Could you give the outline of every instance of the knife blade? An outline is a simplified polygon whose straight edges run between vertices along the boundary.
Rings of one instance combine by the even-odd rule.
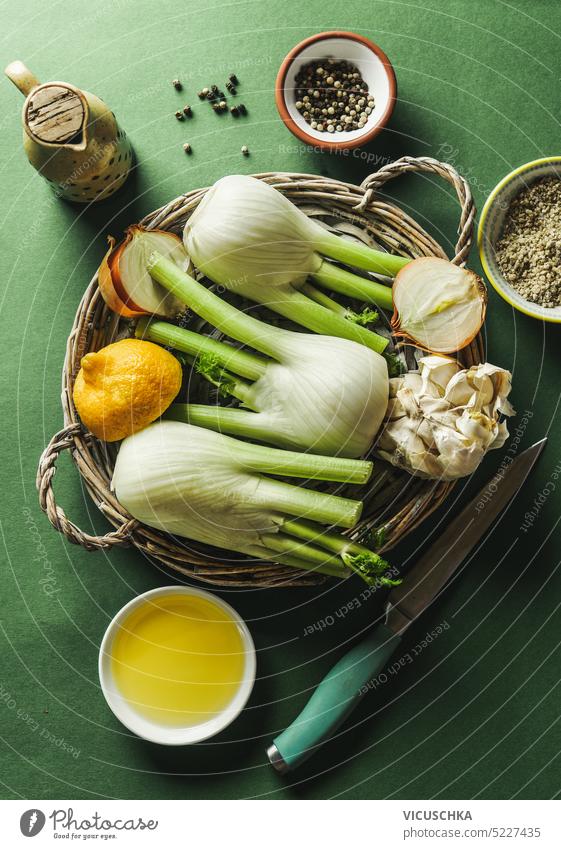
[[[284,773],[294,769],[310,757],[335,731],[368,691],[368,685],[384,668],[400,642],[402,635],[415,619],[424,612],[439,595],[466,558],[525,482],[548,440],[544,438],[530,447],[511,462],[504,461],[495,475],[447,527],[443,534],[432,544],[399,586],[393,588],[388,597],[385,621],[341,658],[321,682],[300,714],[288,728],[275,738],[266,753],[277,772]]]

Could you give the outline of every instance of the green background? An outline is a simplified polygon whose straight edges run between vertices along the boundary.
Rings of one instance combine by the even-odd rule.
[[[21,149],[21,95],[5,78],[0,85],[0,136],[2,283],[2,567],[0,721],[5,797],[242,798],[391,798],[552,797],[560,790],[559,663],[559,514],[561,487],[553,479],[561,461],[559,438],[559,330],[516,314],[491,291],[486,328],[489,360],[514,371],[514,405],[533,414],[523,435],[524,446],[548,433],[549,445],[528,485],[450,590],[405,637],[404,651],[411,651],[430,630],[445,622],[451,626],[362,703],[343,733],[289,780],[278,777],[265,762],[264,750],[276,732],[290,722],[345,645],[374,619],[381,597],[340,618],[334,613],[361,592],[357,581],[313,591],[222,592],[248,621],[257,644],[259,678],[247,711],[224,735],[198,747],[167,751],[129,736],[106,708],[97,680],[97,648],[110,617],[134,595],[173,579],[132,551],[91,554],[67,544],[49,525],[37,506],[34,478],[39,452],[62,423],[58,389],[65,342],[79,299],[103,252],[105,238],[186,190],[208,184],[226,173],[277,170],[313,172],[358,182],[374,167],[358,156],[334,157],[305,151],[277,117],[273,94],[276,71],[286,52],[299,40],[323,29],[351,29],[372,38],[386,50],[396,69],[400,96],[389,129],[368,148],[382,162],[407,154],[448,159],[471,180],[478,208],[498,180],[515,166],[543,155],[559,153],[559,100],[561,5],[553,0],[530,3],[493,0],[401,2],[366,0],[296,0],[216,3],[127,0],[63,3],[23,0],[2,9],[2,64],[22,58],[42,81],[62,78],[98,94],[115,110],[137,153],[138,171],[114,199],[90,208],[54,202],[46,184],[29,166]],[[449,188],[417,176],[392,183],[389,190],[451,250],[459,211]],[[198,103],[195,92],[205,83],[222,81],[235,70],[250,114],[246,120],[220,119]],[[82,529],[104,528],[67,458],[56,479],[56,496],[69,515]],[[408,565],[437,524],[492,473],[503,452],[488,458],[474,481],[459,488],[442,511],[392,553],[393,562]],[[528,533],[519,528],[544,487],[550,492]],[[194,120],[179,125],[172,113],[187,100],[194,104]],[[304,629],[331,614],[336,624],[308,637]],[[169,83],[179,75],[185,91],[178,95]],[[194,150],[189,159],[181,149],[188,138]],[[240,156],[241,144],[250,146],[250,158]]]

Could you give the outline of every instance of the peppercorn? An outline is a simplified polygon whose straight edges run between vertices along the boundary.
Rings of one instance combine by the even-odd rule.
[[[246,106],[242,103],[241,102],[238,106],[238,109],[241,115],[247,115],[247,110]]]
[[[206,96],[203,89],[198,92],[198,95],[199,99],[204,100]]]
[[[219,90],[217,85],[216,84],[212,84],[211,86],[211,90],[215,95],[218,94]]]
[[[184,115],[188,117],[192,117],[192,110],[190,106],[191,105],[185,105],[183,109],[183,111]]]
[[[219,103],[220,110],[223,111],[227,108],[227,104],[226,101],[222,100]]]
[[[249,148],[245,145],[244,144],[241,148],[241,151],[244,156],[249,156]]]
[[[183,146],[183,149],[186,154],[191,155],[192,151],[191,145],[189,143],[185,143]]]
[[[235,73],[233,73],[229,75],[229,80],[232,84],[237,86],[239,83],[239,81]]]
[[[178,91],[182,90],[182,85],[179,79],[174,79],[172,82],[173,87]]]
[[[185,117],[182,111],[176,111],[175,114],[176,119],[181,121],[184,120],[184,116]]]
[[[204,87],[201,92],[203,96],[203,97],[207,97],[209,93],[209,89],[208,87]]]
[[[295,79],[295,106],[305,121],[317,131],[329,133],[362,129],[374,107],[374,98],[369,92],[367,83],[363,80],[357,68],[350,62],[324,59],[311,61],[301,67]]]
[[[229,108],[231,113],[234,117],[238,117],[239,115],[239,110],[237,106],[233,106]]]

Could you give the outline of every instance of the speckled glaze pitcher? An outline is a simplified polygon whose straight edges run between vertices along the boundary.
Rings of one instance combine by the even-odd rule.
[[[31,164],[51,185],[57,195],[71,201],[86,203],[105,199],[121,187],[129,174],[133,159],[132,149],[125,133],[118,125],[114,113],[96,96],[67,83],[57,81],[41,84],[21,61],[15,61],[5,69],[5,73],[26,97],[22,116],[24,149]]]

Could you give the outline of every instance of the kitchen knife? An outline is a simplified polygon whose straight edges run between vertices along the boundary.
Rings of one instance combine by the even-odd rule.
[[[368,685],[384,668],[399,644],[405,630],[440,594],[443,588],[498,516],[520,489],[545,446],[544,438],[530,447],[509,464],[503,463],[498,472],[449,525],[410,571],[403,582],[391,590],[386,606],[385,619],[371,634],[344,655],[321,682],[300,714],[288,728],[275,738],[266,753],[277,772],[284,773],[294,769],[307,759],[332,735],[369,689]]]

